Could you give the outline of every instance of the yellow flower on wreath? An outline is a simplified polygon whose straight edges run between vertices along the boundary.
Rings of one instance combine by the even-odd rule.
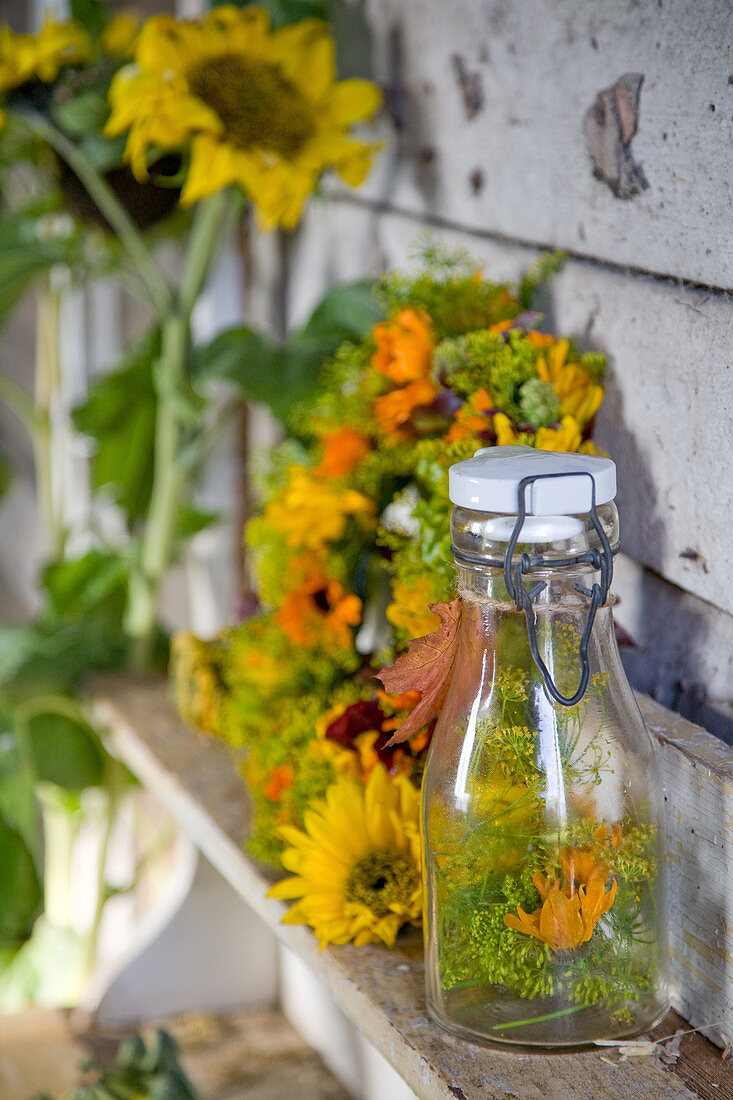
[[[570,347],[569,340],[560,339],[543,348],[544,354],[539,357],[537,363],[538,376],[544,381],[552,384],[560,402],[560,414],[563,419],[568,416],[572,416],[582,429],[588,424],[597,411],[603,399],[603,387],[593,380],[587,368],[580,362],[567,362]]]
[[[297,899],[284,916],[283,923],[310,925],[322,946],[352,942],[357,945],[380,942],[392,947],[403,923],[420,924],[422,895],[420,866],[419,813],[420,792],[403,776],[390,777],[383,765],[376,766],[364,787],[348,777],[341,777],[327,789],[325,800],[316,803],[304,814],[304,830],[284,825],[277,832],[289,845],[282,857],[283,865],[295,874],[272,887],[267,896],[284,899]]]
[[[539,428],[536,434],[534,445],[541,450],[564,452],[578,452],[592,454],[596,454],[595,445],[591,442],[582,440],[581,427],[573,416],[567,415],[562,418],[559,428]]]
[[[16,34],[6,25],[0,26],[0,95],[35,78],[45,83],[54,81],[63,67],[89,60],[93,53],[91,40],[85,29],[73,20],[59,22],[47,16],[38,34]]]
[[[295,227],[306,199],[324,171],[332,166],[351,187],[360,185],[378,146],[350,137],[349,126],[371,116],[381,104],[381,93],[373,83],[358,79],[335,81],[335,43],[325,24],[313,18],[272,32],[268,14],[259,7],[218,6],[197,21],[180,21],[164,15],[148,18],[137,41],[134,64],[119,71],[110,90],[111,113],[105,132],[112,137],[129,131],[126,155],[138,180],[147,179],[147,157],[161,150],[190,149],[190,160],[180,201],[185,207],[232,184],[239,185],[255,205],[260,225],[265,229]]]
[[[428,605],[437,599],[430,577],[423,575],[415,578],[410,582],[399,580],[394,581],[392,587],[392,602],[387,606],[386,617],[393,626],[404,631],[408,638],[419,638],[436,631],[440,626],[441,619],[429,609]]]
[[[345,534],[347,522],[351,516],[366,527],[373,524],[375,505],[367,496],[354,490],[338,488],[331,483],[314,477],[302,467],[294,466],[290,469],[288,484],[265,508],[264,517],[266,523],[283,535],[289,548],[319,551],[328,543],[339,541]]]

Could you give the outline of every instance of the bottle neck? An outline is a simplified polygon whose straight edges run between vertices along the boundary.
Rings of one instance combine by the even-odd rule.
[[[531,591],[541,580],[545,585],[533,598],[528,608],[519,609],[507,590],[505,576],[502,570],[457,563],[459,593],[463,603],[460,638],[460,659],[468,665],[486,664],[487,655],[500,662],[509,661],[539,684],[544,683],[545,692],[559,705],[570,706],[581,701],[593,676],[598,673],[620,669],[620,659],[615,639],[610,601],[599,607],[587,593],[599,579],[599,572],[587,566],[533,572],[520,580],[526,592]]]
[[[578,589],[590,589],[600,581],[600,572],[589,565],[550,569],[536,569],[521,579],[527,592],[542,581],[544,588],[532,600],[537,615],[562,612],[570,615],[586,613],[590,602],[589,597]],[[496,610],[513,610],[516,606],[515,600],[508,592],[504,570],[490,566],[481,566],[455,560],[459,594],[465,603],[491,604],[498,605]]]

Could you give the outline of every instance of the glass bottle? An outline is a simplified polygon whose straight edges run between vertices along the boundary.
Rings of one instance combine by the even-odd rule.
[[[528,447],[488,448],[451,468],[452,540],[462,607],[448,693],[434,733],[423,784],[427,1002],[430,1013],[441,1026],[468,1039],[551,1047],[640,1034],[661,1019],[668,1009],[662,887],[662,795],[654,747],[620,663],[608,593],[619,536],[614,463],[605,458],[538,451]]]

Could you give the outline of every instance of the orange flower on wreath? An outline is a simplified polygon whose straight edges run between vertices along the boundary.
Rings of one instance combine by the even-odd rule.
[[[263,793],[264,797],[273,802],[280,802],[282,798],[283,792],[292,788],[294,783],[294,770],[292,766],[287,764],[275,766],[270,774],[269,780],[263,788]]]
[[[362,601],[352,593],[348,593],[336,579],[326,578],[318,569],[312,569],[305,577],[301,584],[286,595],[276,614],[279,625],[288,638],[297,645],[312,647],[320,646],[329,651],[348,648],[352,643],[352,629],[361,622]]]
[[[492,430],[492,423],[488,415],[494,407],[494,403],[486,389],[481,388],[457,411],[454,421],[444,438],[447,443],[462,441],[472,436]]]
[[[436,386],[428,379],[420,379],[376,398],[374,404],[375,414],[382,430],[388,434],[392,433],[399,434],[402,427],[410,418],[416,408],[429,406],[434,401],[438,391]]]
[[[426,378],[430,371],[434,344],[430,319],[423,310],[405,309],[393,320],[376,325],[373,332],[378,348],[372,359],[372,365],[381,373],[399,385]]]
[[[369,440],[364,434],[350,427],[344,427],[327,433],[322,437],[323,455],[321,462],[313,470],[314,476],[335,479],[351,472],[370,453],[371,447]]]

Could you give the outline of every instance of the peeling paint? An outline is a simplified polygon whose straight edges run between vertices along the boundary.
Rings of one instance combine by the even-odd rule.
[[[583,128],[587,148],[593,163],[593,173],[596,178],[606,183],[617,198],[628,200],[650,187],[642,166],[634,160],[631,151],[631,142],[638,128],[640,94],[644,78],[643,74],[627,73],[620,77],[614,85],[599,92],[594,102],[585,114]]]

